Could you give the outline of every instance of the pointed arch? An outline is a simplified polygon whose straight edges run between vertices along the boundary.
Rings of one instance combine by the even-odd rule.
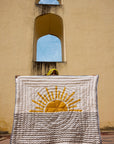
[[[64,61],[64,57],[63,42],[63,21],[61,17],[57,15],[53,14],[49,14],[51,13],[39,16],[35,19],[34,32],[34,61],[38,60],[37,59],[36,57],[37,47],[37,42],[40,38],[41,37],[49,34],[52,35],[56,36],[60,39],[61,43],[62,55],[62,61]]]
[[[39,62],[61,62],[62,60],[61,44],[61,42],[59,38],[53,35],[48,34],[48,35],[43,36],[38,39],[37,44],[37,52],[36,61]]]

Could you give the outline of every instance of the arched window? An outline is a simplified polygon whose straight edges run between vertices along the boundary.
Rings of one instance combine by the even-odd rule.
[[[58,0],[40,0],[39,3],[40,4],[48,4],[55,5],[59,5],[59,4]]]
[[[47,61],[56,62],[62,62],[66,59],[64,59],[63,38],[63,22],[61,17],[57,15],[53,14],[46,14],[44,15],[38,16],[35,21],[34,38],[34,55],[33,60],[36,62],[45,62],[43,61],[49,62]],[[43,57],[44,53],[45,55],[45,60]],[[44,44],[49,43],[47,46]],[[49,54],[49,52],[53,53],[54,54]],[[55,50],[55,54],[54,52]],[[55,55],[56,53],[56,57]],[[45,52],[42,52],[43,51]],[[50,56],[51,55],[53,56]],[[52,58],[53,57],[55,58]]]
[[[48,34],[48,35],[43,36],[38,39],[37,44],[37,52],[36,61],[41,62],[61,62],[62,60],[62,55],[61,46],[61,42],[59,38],[55,36],[51,35]]]

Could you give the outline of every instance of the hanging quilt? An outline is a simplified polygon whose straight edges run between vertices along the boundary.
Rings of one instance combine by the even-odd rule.
[[[97,88],[98,76],[21,76],[16,79],[16,98],[13,127],[11,139],[11,144],[90,144],[88,143],[96,144],[100,144],[101,140],[99,126],[98,108],[97,97]]]

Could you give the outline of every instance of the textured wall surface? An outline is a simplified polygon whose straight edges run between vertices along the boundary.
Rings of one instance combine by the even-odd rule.
[[[114,82],[114,39],[113,41],[114,35],[114,0],[66,0],[62,1],[63,6],[52,6],[51,8],[47,8],[47,6],[35,6],[35,0],[11,0],[13,1],[5,0],[1,0],[0,3],[0,130],[7,130],[11,133],[12,126],[14,109],[15,101],[15,75],[30,75],[37,74],[37,67],[38,65],[33,62],[33,53],[34,21],[36,17],[42,14],[51,13],[59,15],[63,20],[63,36],[64,38],[63,43],[63,47],[65,63],[57,63],[56,67],[59,71],[60,75],[94,75],[99,74],[98,95],[100,122],[100,127],[109,126],[114,126],[114,110],[113,106],[114,98],[114,92],[113,88]],[[44,67],[41,68],[45,69]]]

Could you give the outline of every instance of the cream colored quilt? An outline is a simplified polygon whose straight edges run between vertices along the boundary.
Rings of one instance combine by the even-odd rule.
[[[14,121],[11,140],[11,144],[90,144],[88,143],[96,144],[100,144],[101,142],[99,127],[99,123],[97,101],[97,88],[98,76],[21,76],[16,79],[16,99],[14,117]]]

